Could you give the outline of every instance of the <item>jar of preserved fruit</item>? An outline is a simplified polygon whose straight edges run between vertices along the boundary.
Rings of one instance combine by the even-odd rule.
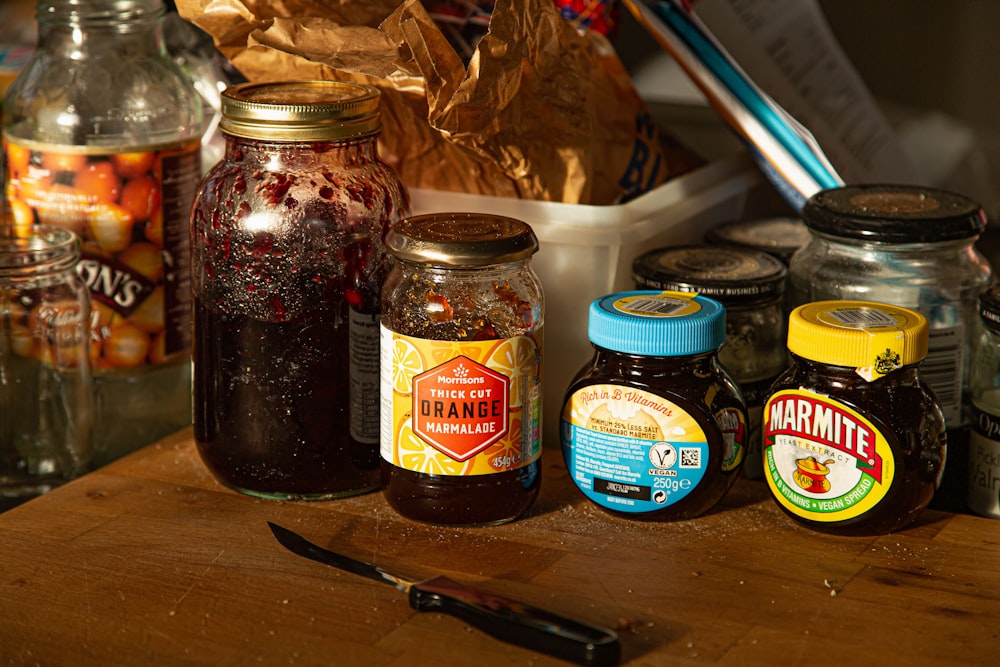
[[[80,256],[79,240],[69,231],[59,227],[36,226],[28,236],[0,235],[0,511],[45,492],[89,470],[92,456],[92,393],[90,362],[89,293],[75,269]]]
[[[726,343],[718,352],[719,361],[740,385],[748,413],[747,451],[742,471],[749,479],[762,479],[760,456],[760,427],[763,402],[772,383],[787,366],[786,333],[784,298],[787,269],[778,259],[763,252],[736,246],[691,245],[652,250],[638,257],[633,264],[633,277],[637,288],[694,292],[716,300],[726,308]]]
[[[374,490],[378,487],[379,389],[379,315],[381,288],[389,272],[385,234],[409,207],[405,191],[393,170],[378,156],[377,139],[380,128],[380,95],[374,87],[320,80],[237,84],[223,93],[221,130],[226,137],[226,156],[204,178],[192,211],[194,322],[194,430],[200,456],[216,477],[231,488],[256,496],[287,499],[327,499]]]
[[[161,0],[38,0],[38,46],[8,90],[3,104],[8,214],[20,231],[39,223],[67,227],[83,240],[78,270],[91,292],[95,405],[94,462],[98,466],[181,428],[191,423],[191,323],[188,224],[190,208],[200,177],[200,144],[202,113],[197,93],[166,52],[162,38],[163,5]]]
[[[592,302],[589,312],[588,336],[596,352],[569,385],[562,411],[561,436],[563,455],[571,478],[587,498],[614,514],[644,520],[676,520],[692,518],[708,511],[721,499],[736,480],[745,456],[747,414],[739,387],[718,360],[718,352],[725,340],[725,309],[718,301],[690,293],[642,290],[607,295]]]
[[[534,233],[525,222],[501,216],[465,213],[444,213],[410,217],[391,229],[386,240],[396,261],[382,294],[381,435],[383,493],[391,506],[403,516],[428,523],[454,525],[493,525],[513,520],[526,511],[537,496],[541,480],[541,361],[544,300],[541,285],[529,261],[539,247]]]
[[[929,321],[929,350],[921,372],[940,402],[948,427],[948,459],[940,488],[932,506],[953,511],[965,509],[969,418],[963,407],[963,393],[967,391],[969,353],[976,338],[978,293],[991,281],[992,267],[974,245],[986,225],[986,215],[980,205],[957,193],[917,186],[872,184],[847,186],[819,192],[808,200],[801,214],[813,237],[807,245],[793,256],[790,266],[790,294],[793,305],[829,299],[848,299],[888,303],[920,311]]]
[[[969,446],[967,503],[974,513],[1000,519],[1000,288],[995,286],[987,289],[979,297],[981,325],[979,341],[973,351],[973,363],[970,374],[970,388],[968,399],[971,412],[971,429]]]
[[[926,318],[914,310],[872,302],[832,300],[798,306],[789,318],[788,345],[793,365],[777,379],[766,402],[763,417],[764,474],[776,503],[794,520],[819,531],[849,535],[883,534],[908,526],[930,502],[941,474],[946,446],[945,421],[939,404],[917,369],[927,355],[928,325]]]

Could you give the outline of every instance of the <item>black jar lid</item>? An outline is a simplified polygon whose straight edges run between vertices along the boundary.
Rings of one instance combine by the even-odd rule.
[[[727,306],[746,305],[779,299],[784,291],[787,274],[786,266],[775,257],[763,252],[735,246],[687,245],[656,249],[645,253],[634,260],[632,270],[633,279],[639,289],[656,289],[697,293],[717,300]]]
[[[714,227],[705,235],[705,242],[717,245],[732,245],[750,248],[776,256],[787,264],[793,254],[811,240],[812,236],[808,229],[800,218],[779,216],[736,221],[721,224]]]
[[[802,219],[812,231],[843,238],[892,243],[928,243],[972,238],[982,233],[986,225],[986,214],[980,205],[963,195],[943,190],[919,186],[883,184],[847,185],[821,191],[809,198],[802,211]]]
[[[979,315],[985,327],[995,333],[1000,333],[1000,286],[991,286],[980,294],[978,301],[979,307]]]

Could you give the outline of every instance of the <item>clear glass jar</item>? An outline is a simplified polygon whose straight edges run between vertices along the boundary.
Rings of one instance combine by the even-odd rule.
[[[984,291],[979,297],[980,319],[980,333],[977,343],[973,349],[973,362],[970,375],[968,402],[971,415],[967,487],[967,502],[969,509],[978,514],[1000,519],[1000,288],[993,286]]]
[[[562,409],[561,438],[563,455],[571,479],[586,497],[609,512],[629,518],[661,521],[689,519],[703,514],[717,504],[736,481],[746,456],[747,410],[736,381],[719,362],[718,352],[725,340],[725,307],[715,300],[687,292],[632,291],[608,295],[593,301],[589,310],[588,334],[595,355],[583,366],[568,387]]]
[[[541,483],[541,369],[544,301],[541,285],[529,261],[539,245],[528,224],[508,217],[466,213],[446,213],[409,217],[390,231],[387,241],[396,261],[383,292],[382,339],[382,485],[387,502],[401,515],[423,522],[450,525],[493,525],[513,520],[525,512],[536,498]]]
[[[730,245],[749,248],[775,256],[787,265],[794,253],[806,245],[812,238],[808,229],[800,218],[788,217],[769,217],[723,223],[712,228],[705,236],[705,242],[716,245]]]
[[[910,525],[931,501],[943,467],[946,447],[945,423],[940,405],[919,371],[927,353],[928,327],[926,318],[917,311],[879,303],[835,300],[810,303],[796,308],[789,318],[788,345],[793,365],[775,381],[764,407],[763,439],[765,479],[776,503],[794,520],[817,531],[846,535],[870,535],[888,533]]]
[[[70,232],[62,228],[40,226],[27,236],[0,235],[0,510],[45,492],[89,470],[92,456],[92,391],[90,365],[89,292],[74,268],[80,256],[79,240]]]
[[[986,215],[978,204],[959,194],[916,186],[894,185],[855,185],[823,191],[810,198],[801,214],[814,239],[792,257],[790,268],[790,292],[794,305],[828,299],[845,299],[875,301],[915,309],[928,318],[930,330],[929,349],[921,374],[937,395],[948,426],[948,463],[932,507],[955,511],[964,509],[969,416],[963,408],[963,395],[968,389],[969,352],[977,337],[978,293],[991,282],[992,270],[988,261],[974,246],[986,223]]]
[[[220,128],[227,139],[226,157],[205,176],[192,209],[192,239],[194,310],[194,430],[200,456],[219,481],[240,492],[265,498],[319,500],[370,492],[379,486],[379,330],[380,294],[389,270],[385,235],[409,207],[406,194],[394,171],[378,156],[377,141],[380,128],[380,93],[369,86],[321,80],[239,84],[224,91]]]
[[[725,307],[726,341],[718,353],[719,361],[740,385],[748,413],[747,455],[743,468],[746,477],[761,480],[763,473],[760,462],[760,430],[762,406],[771,384],[788,365],[784,303],[787,270],[780,260],[763,252],[736,246],[690,245],[653,250],[639,256],[633,263],[632,274],[637,288],[693,292],[716,300]]]
[[[39,222],[67,227],[82,239],[82,254],[78,269],[92,294],[93,359],[95,398],[95,465],[99,465],[190,424],[190,269],[187,226],[190,207],[200,176],[201,109],[196,92],[166,53],[160,36],[164,10],[161,0],[39,0],[37,7],[39,45],[4,97],[3,118],[9,214],[21,230]]]

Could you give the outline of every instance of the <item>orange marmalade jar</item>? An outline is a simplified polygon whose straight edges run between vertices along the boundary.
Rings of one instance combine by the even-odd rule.
[[[381,441],[383,493],[391,506],[404,517],[429,523],[452,525],[491,525],[510,521],[526,511],[539,492],[541,443],[541,356],[544,301],[541,286],[529,262],[539,246],[530,226],[513,218],[469,213],[449,213],[410,217],[393,226],[385,240],[396,261],[382,292],[381,347]]]

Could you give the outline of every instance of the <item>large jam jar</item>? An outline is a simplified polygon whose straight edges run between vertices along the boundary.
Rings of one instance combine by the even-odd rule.
[[[203,179],[192,213],[194,320],[194,429],[200,455],[213,474],[229,487],[255,496],[295,499],[325,499],[375,490],[379,484],[379,324],[381,287],[388,273],[388,252],[383,238],[407,208],[404,187],[376,151],[380,124],[378,91],[365,85],[319,81],[237,84],[223,93],[221,129],[227,140],[225,157]]]

